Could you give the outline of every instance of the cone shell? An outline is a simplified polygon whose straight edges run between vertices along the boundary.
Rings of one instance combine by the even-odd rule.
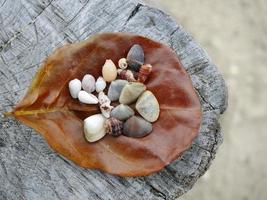
[[[108,61],[107,59],[104,65],[103,64],[102,73],[103,77],[106,82],[110,82],[116,79],[117,75],[117,69],[115,65],[112,60],[108,59]]]
[[[107,119],[105,123],[105,125],[106,133],[111,135],[114,136],[118,136],[122,134],[123,132],[123,122],[115,118],[111,117],[112,118]]]
[[[145,82],[152,71],[152,66],[149,64],[144,64],[146,65],[142,65],[139,71],[138,76],[138,81],[142,83],[143,83]]]
[[[69,84],[69,88],[70,94],[72,97],[73,98],[78,98],[78,95],[81,90],[81,81],[77,79],[74,79],[70,81]]]
[[[98,102],[98,98],[92,94],[90,93],[85,92],[87,91],[80,91],[78,94],[78,98],[81,103],[90,104],[97,104]]]
[[[131,71],[130,70],[126,70],[118,69],[118,71],[117,71],[120,78],[124,80],[126,80],[130,82],[135,82],[136,80],[134,76],[134,73]]]
[[[96,90],[98,93],[104,90],[106,86],[106,82],[103,77],[100,76],[97,80],[95,84]]]

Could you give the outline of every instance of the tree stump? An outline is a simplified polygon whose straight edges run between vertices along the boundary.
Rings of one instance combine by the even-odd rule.
[[[203,110],[203,119],[198,137],[194,141],[191,147],[181,157],[159,172],[146,177],[130,178],[122,178],[98,171],[81,168],[57,154],[49,147],[44,139],[32,129],[25,126],[13,119],[0,117],[0,199],[40,200],[71,199],[79,200],[90,199],[175,199],[190,189],[200,176],[204,174],[210,165],[222,140],[222,135],[218,119],[227,107],[227,90],[223,78],[204,50],[198,45],[188,33],[169,16],[161,11],[133,0],[86,0],[74,1],[70,0],[22,1],[0,0],[0,109],[1,113],[8,111],[22,98],[41,62],[51,53],[53,49],[64,44],[83,40],[98,32],[131,32],[145,36],[169,45],[177,54],[185,68],[190,75],[201,102]]]

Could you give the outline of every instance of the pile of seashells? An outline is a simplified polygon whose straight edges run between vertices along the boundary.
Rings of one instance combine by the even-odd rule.
[[[94,142],[99,140],[107,134],[114,136],[124,135],[129,137],[133,137],[137,138],[147,136],[152,130],[152,122],[154,122],[158,119],[160,110],[158,101],[151,91],[147,90],[144,83],[152,71],[152,66],[149,64],[144,64],[144,52],[141,46],[136,44],[131,47],[126,58],[121,58],[118,62],[119,69],[116,67],[112,60],[108,59],[103,66],[102,71],[102,77],[98,77],[96,81],[92,75],[86,74],[81,81],[77,79],[71,80],[69,83],[69,88],[70,94],[73,98],[77,98],[81,103],[90,104],[99,104],[101,114],[92,115],[84,120],[84,128],[85,138],[90,142]],[[115,101],[119,101],[120,104],[114,107],[110,104]],[[110,83],[107,94],[104,93],[107,84],[106,82]],[[135,116],[134,108],[140,115],[141,116]],[[95,90],[98,94],[97,98],[93,93]],[[119,79],[116,79],[118,75]]]

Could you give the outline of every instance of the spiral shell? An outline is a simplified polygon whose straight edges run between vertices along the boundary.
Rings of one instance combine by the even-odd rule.
[[[146,65],[142,65],[139,71],[138,76],[138,82],[144,83],[145,82],[152,71],[152,66],[149,64],[144,64]]]
[[[128,65],[127,62],[126,58],[121,58],[118,62],[118,64],[119,68],[124,69],[126,69]]]
[[[118,136],[122,134],[123,132],[123,122],[113,117],[112,117],[108,119],[107,119],[105,123],[106,133],[111,135],[114,136]]]
[[[130,82],[136,82],[136,80],[132,71],[128,70],[126,70],[118,69],[117,71],[120,78],[126,80]]]

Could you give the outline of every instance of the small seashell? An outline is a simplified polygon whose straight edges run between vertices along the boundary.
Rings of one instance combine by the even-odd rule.
[[[149,64],[144,64],[146,65],[142,65],[139,71],[138,76],[138,81],[142,83],[144,83],[147,79],[149,75],[152,71],[152,66]]]
[[[126,58],[121,58],[118,62],[119,68],[124,69],[126,69],[128,65],[127,62]]]
[[[92,94],[90,93],[85,92],[87,91],[80,91],[78,95],[78,98],[81,103],[90,104],[97,104],[98,102],[98,98]]]
[[[105,95],[105,94],[102,90],[100,93],[99,91],[98,98],[100,104],[106,104],[104,103],[110,104],[111,102],[107,95]]]
[[[102,113],[104,117],[109,118],[110,118],[110,115],[113,108],[113,106],[112,106],[108,103],[103,103],[105,104],[101,104],[100,107],[101,113]]]
[[[135,113],[129,106],[122,104],[120,104],[111,111],[111,117],[113,117],[122,121],[126,120],[135,114]]]
[[[158,119],[160,110],[159,108],[159,104],[156,98],[153,94],[153,93],[149,91],[145,91],[138,99],[135,106],[139,114],[145,119],[150,122],[154,122]]]
[[[122,89],[128,82],[129,81],[123,80],[118,79],[113,81],[112,81],[109,87],[108,92],[108,98],[112,101],[117,101],[119,99]]]
[[[123,135],[130,137],[138,138],[143,137],[149,134],[152,130],[152,124],[140,117],[136,116],[133,116],[127,120],[124,124],[123,129]]]
[[[113,108],[114,107],[110,105],[111,102],[109,98],[107,98],[109,97],[105,95],[103,91],[101,91],[100,93],[99,91],[98,98],[100,106],[101,113],[107,118],[111,117],[110,116],[111,111]]]
[[[98,92],[99,94],[99,92],[104,90],[106,86],[106,82],[103,77],[100,76],[97,80],[95,84],[96,90]]]
[[[114,136],[118,136],[122,134],[123,130],[123,122],[115,118],[111,117],[112,118],[107,119],[105,123],[106,133],[111,135]]]
[[[117,69],[115,65],[112,60],[108,59],[103,66],[102,71],[103,79],[104,77],[105,81],[110,82],[116,79],[117,75]]]
[[[86,118],[84,121],[84,131],[86,140],[90,142],[94,142],[99,140],[105,136],[106,132],[105,123],[106,119],[100,114],[94,114],[96,115],[91,115],[91,116]]]
[[[82,85],[83,90],[84,90],[89,93],[90,93],[94,92],[95,88],[95,79],[92,75],[88,74],[86,74],[83,78],[81,83]]]
[[[122,104],[128,104],[132,103],[139,97],[142,92],[146,90],[146,86],[142,83],[136,82],[130,82],[132,83],[127,83],[123,88],[121,92],[120,99],[119,97],[119,102]]]
[[[117,71],[120,78],[124,80],[126,80],[130,82],[135,82],[136,80],[132,71],[129,70],[125,70],[119,69]]]
[[[134,71],[138,72],[142,64],[143,66],[144,62],[144,53],[143,48],[138,44],[136,44],[132,46],[127,55],[127,63],[129,67],[129,69]]]
[[[73,98],[78,98],[78,94],[81,90],[81,81],[77,79],[74,79],[70,81],[69,84],[69,90],[72,97]]]

